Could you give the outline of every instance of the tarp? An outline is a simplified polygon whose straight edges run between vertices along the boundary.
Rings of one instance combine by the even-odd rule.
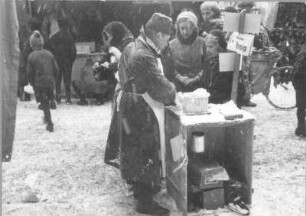
[[[1,85],[0,98],[1,106],[0,110],[1,118],[1,125],[2,129],[0,134],[2,151],[2,161],[10,161],[11,159],[14,136],[16,115],[18,75],[19,57],[18,21],[17,18],[16,6],[15,1],[9,0],[0,0],[0,15],[1,19],[0,26],[0,33],[1,37],[0,44],[0,57]]]

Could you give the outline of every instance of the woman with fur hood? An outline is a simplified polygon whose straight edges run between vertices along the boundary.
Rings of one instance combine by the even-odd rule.
[[[203,76],[203,61],[206,56],[206,47],[204,38],[198,36],[198,20],[195,14],[191,11],[182,11],[178,16],[176,22],[176,37],[170,43],[170,54],[173,60],[174,64],[173,81],[176,85],[177,91],[190,92],[201,86],[201,80]]]
[[[205,37],[211,30],[216,29],[222,30],[224,21],[223,20],[221,17],[221,9],[218,3],[213,1],[206,1],[201,4],[200,8],[202,19],[202,21],[199,26],[200,26],[200,30],[199,31],[200,35],[204,36]]]

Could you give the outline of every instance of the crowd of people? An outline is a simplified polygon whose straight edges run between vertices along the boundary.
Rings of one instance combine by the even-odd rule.
[[[218,53],[227,52],[227,33],[222,31],[223,21],[221,17],[221,10],[217,3],[204,2],[200,7],[202,18],[201,24],[193,10],[185,9],[177,15],[174,26],[172,18],[160,13],[154,13],[141,29],[138,37],[134,38],[130,30],[121,22],[114,21],[105,26],[101,33],[106,51],[110,54],[110,58],[96,63],[88,60],[84,67],[93,68],[95,72],[104,68],[115,77],[112,81],[112,116],[105,154],[105,162],[120,169],[122,176],[133,189],[135,198],[137,202],[136,210],[140,213],[154,215],[168,215],[170,211],[154,202],[153,197],[160,189],[160,185],[163,174],[160,165],[160,145],[164,136],[163,113],[164,106],[177,104],[177,92],[191,92],[198,88],[205,88],[210,94],[209,103],[221,104],[231,100],[231,95],[233,72],[220,73]],[[71,82],[71,68],[76,56],[75,44],[67,29],[67,22],[63,20],[60,24],[60,31],[47,40],[44,50],[43,45],[43,36],[33,27],[33,33],[29,39],[29,47],[35,51],[25,53],[27,57],[27,73],[30,84],[34,86],[37,101],[41,103],[41,108],[44,112],[48,130],[53,132],[53,124],[51,120],[50,107],[56,108],[54,100],[61,103],[61,92],[60,85],[62,77],[64,78],[66,97],[66,103],[71,104],[70,88]],[[305,135],[305,47],[304,45],[295,66],[296,78],[294,85],[297,91],[298,120],[297,135]],[[100,79],[90,85],[79,82],[71,83],[80,98],[79,105],[87,105],[84,90],[94,92],[99,88],[99,93],[107,91],[108,87]],[[257,106],[250,101],[249,84],[242,70],[238,86],[237,106]],[[240,9],[227,8],[228,11],[238,11],[252,6],[253,3],[240,5]],[[262,46],[267,46],[264,33],[257,36]],[[55,84],[56,95],[52,92]]]

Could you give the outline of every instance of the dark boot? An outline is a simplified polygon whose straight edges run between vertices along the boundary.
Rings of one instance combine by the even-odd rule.
[[[257,104],[249,100],[250,101],[244,101],[242,104],[242,106],[249,107],[256,107],[257,105]]]
[[[297,107],[297,115],[298,125],[295,131],[295,133],[297,136],[306,137],[306,131],[305,114],[305,108],[303,107]]]
[[[88,101],[86,100],[81,100],[77,102],[78,105],[83,106],[87,106],[88,105]]]
[[[52,109],[56,109],[56,105],[55,100],[51,100],[50,103],[50,108]]]
[[[161,216],[165,216],[169,215],[169,210],[165,208],[164,208],[158,204],[153,200],[154,189],[151,185],[143,183],[136,183],[135,188],[134,197],[136,194],[136,196],[138,200],[136,208],[137,213],[145,214]]]
[[[24,93],[24,101],[31,101],[31,95],[25,92]]]
[[[71,93],[70,92],[66,92],[66,104],[70,104],[69,105],[72,103],[71,100]]]
[[[46,130],[50,131],[48,132],[53,132],[54,128],[54,126],[51,119],[51,115],[49,101],[46,99],[45,99],[41,102],[41,106],[44,112],[44,121],[47,123]]]
[[[151,215],[162,216],[168,216],[170,213],[171,212],[167,209],[161,206],[152,199],[152,196],[149,201],[149,199],[142,200],[138,200],[138,201],[137,205],[136,210],[138,213]]]
[[[54,130],[54,126],[52,122],[50,123],[48,123],[46,127],[46,130],[50,131],[48,132],[53,132]]]
[[[306,137],[306,128],[304,124],[300,125],[298,125],[298,126],[295,130],[295,135],[297,136]]]
[[[20,100],[20,101],[24,101],[24,87],[22,86],[18,88],[18,93]]]
[[[61,103],[61,80],[58,80],[57,79],[55,88],[56,92],[55,90],[56,94],[56,101],[57,103]]]
[[[61,94],[59,93],[56,94],[56,99],[57,103],[61,103]]]

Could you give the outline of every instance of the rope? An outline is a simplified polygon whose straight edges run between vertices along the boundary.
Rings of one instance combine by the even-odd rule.
[[[264,95],[265,97],[269,103],[269,104],[278,109],[283,110],[291,110],[295,108],[296,106],[297,105],[286,107],[280,106],[275,104],[269,97],[269,95],[265,94]]]

